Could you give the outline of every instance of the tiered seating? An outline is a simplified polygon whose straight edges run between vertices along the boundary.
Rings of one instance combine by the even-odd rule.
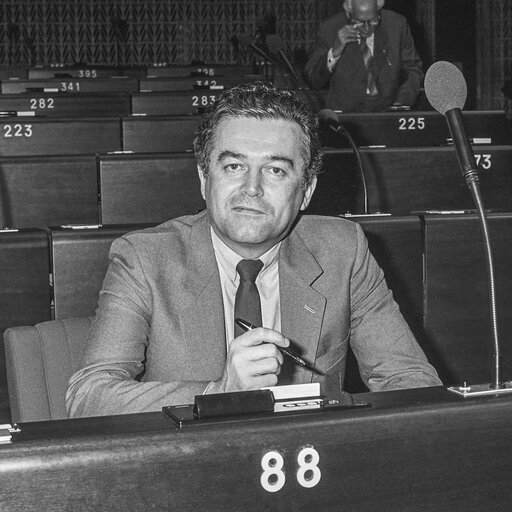
[[[204,209],[191,142],[203,110],[215,100],[221,89],[203,89],[214,82],[225,86],[257,78],[252,69],[233,66],[155,66],[146,70],[93,67],[42,68],[19,71],[19,80],[9,80],[15,73],[0,74],[2,82],[0,131],[1,225],[13,228],[48,226],[46,232],[34,229],[0,233],[5,258],[13,257],[1,268],[5,303],[3,328],[13,325],[32,324],[46,319],[93,315],[107,263],[108,250],[113,239],[126,232]],[[446,383],[455,384],[464,379],[485,380],[486,366],[481,364],[489,344],[478,342],[486,333],[486,310],[473,308],[487,300],[472,301],[471,289],[485,286],[484,278],[473,271],[483,254],[470,249],[481,246],[476,216],[428,215],[411,211],[468,210],[474,207],[460,173],[454,149],[448,145],[450,136],[444,117],[435,112],[396,112],[379,114],[340,114],[340,120],[358,142],[367,185],[369,213],[385,212],[390,216],[356,216],[363,211],[362,181],[354,155],[344,139],[329,131],[323,133],[326,155],[316,191],[307,213],[326,215],[352,214],[351,219],[363,225],[370,247],[381,266],[406,319]],[[465,112],[468,133],[480,143],[475,148],[482,169],[481,182],[487,209],[511,211],[512,131],[501,112]],[[512,259],[506,242],[512,233],[509,214],[491,219],[498,251],[498,276],[510,276]],[[504,333],[512,333],[512,322],[504,305],[510,302],[512,286],[503,279],[499,297]],[[0,354],[0,422],[7,419],[1,408],[6,399],[3,358]],[[468,328],[456,333],[466,306],[481,327],[467,323]],[[355,392],[361,388],[356,374],[349,374],[347,383]],[[79,84],[52,92],[43,91],[58,84]],[[451,274],[446,261],[457,260],[457,272]],[[467,283],[468,290],[461,292],[462,283]]]

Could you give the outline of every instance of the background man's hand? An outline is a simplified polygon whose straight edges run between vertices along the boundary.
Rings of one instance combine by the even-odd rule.
[[[344,50],[347,44],[352,43],[360,43],[361,37],[359,31],[350,25],[346,25],[339,30],[338,30],[336,39],[332,49],[333,55],[334,58],[338,58]]]

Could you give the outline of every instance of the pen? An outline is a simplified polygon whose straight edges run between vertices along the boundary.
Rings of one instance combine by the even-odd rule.
[[[316,368],[303,359],[298,355],[290,349],[278,346],[277,347],[282,353],[290,358],[300,365],[313,370],[319,372]],[[239,318],[235,318],[235,322],[245,331],[249,331],[257,328],[258,327],[244,320]]]

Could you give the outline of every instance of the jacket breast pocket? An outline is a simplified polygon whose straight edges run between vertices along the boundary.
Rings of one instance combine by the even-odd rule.
[[[327,352],[323,354],[315,360],[315,366],[323,372],[327,373],[333,370],[337,366],[341,363],[345,362],[347,354],[349,341],[349,337],[347,334],[347,337],[333,348]]]

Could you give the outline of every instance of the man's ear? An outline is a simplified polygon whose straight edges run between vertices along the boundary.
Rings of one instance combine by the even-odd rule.
[[[201,190],[201,194],[204,200],[206,200],[205,195],[206,180],[207,178],[201,167],[197,164],[198,177],[199,175]]]
[[[316,175],[312,177],[311,181],[306,190],[304,196],[300,209],[301,210],[305,210],[309,204],[317,184],[317,177]]]

